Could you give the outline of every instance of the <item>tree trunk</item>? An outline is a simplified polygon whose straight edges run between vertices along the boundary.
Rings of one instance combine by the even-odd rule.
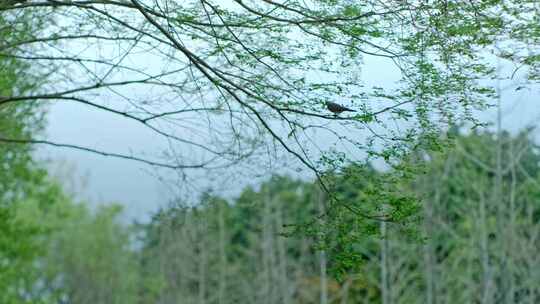
[[[227,265],[226,244],[225,217],[224,210],[225,206],[224,203],[220,202],[218,208],[219,208],[218,212],[219,240],[220,268],[219,266],[220,273],[218,285],[219,292],[218,295],[218,304],[226,304],[225,294],[227,278]]]
[[[328,295],[327,272],[327,261],[326,254],[325,250],[319,250],[319,258],[320,280],[320,304],[328,304]],[[318,204],[319,214],[324,214],[325,210],[325,197],[323,192],[319,187],[318,196]],[[325,223],[321,220],[321,226]]]

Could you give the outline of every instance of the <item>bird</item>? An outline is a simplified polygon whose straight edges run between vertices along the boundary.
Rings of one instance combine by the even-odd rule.
[[[354,112],[356,111],[339,104],[327,101],[325,102],[327,109],[336,115],[346,111]]]

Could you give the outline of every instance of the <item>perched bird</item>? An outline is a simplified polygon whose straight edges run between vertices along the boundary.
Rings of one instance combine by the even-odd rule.
[[[351,109],[336,103],[326,101],[326,105],[327,109],[335,114],[339,114],[345,111],[355,112],[355,111]]]

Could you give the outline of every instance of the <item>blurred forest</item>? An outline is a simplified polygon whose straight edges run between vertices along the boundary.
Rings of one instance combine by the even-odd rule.
[[[333,274],[331,261],[344,250],[338,246],[316,247],[322,231],[316,230],[311,237],[294,235],[289,225],[312,221],[327,205],[325,197],[315,183],[278,176],[273,177],[256,189],[246,188],[235,201],[227,201],[210,193],[204,195],[195,207],[176,202],[156,213],[150,223],[121,224],[118,220],[122,208],[113,205],[91,212],[82,204],[69,197],[22,151],[4,151],[1,161],[3,168],[13,167],[17,170],[3,170],[0,187],[21,190],[2,191],[0,252],[1,256],[0,298],[2,303],[480,303],[536,303],[540,302],[539,217],[540,153],[527,132],[514,136],[503,132],[500,138],[492,133],[455,134],[455,145],[445,153],[426,154],[426,173],[398,187],[419,197],[420,217],[403,224],[365,219],[365,236],[358,236],[353,244],[361,254],[358,265],[347,272]],[[342,186],[339,192],[357,201],[369,186],[369,179],[354,174],[354,168],[350,168],[350,173],[335,177]],[[382,174],[372,169],[372,175]]]

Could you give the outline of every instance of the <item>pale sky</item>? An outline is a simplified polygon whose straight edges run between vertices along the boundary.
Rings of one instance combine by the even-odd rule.
[[[207,176],[197,173],[189,175],[187,181],[182,181],[175,178],[175,173],[167,170],[157,172],[151,167],[127,160],[111,158],[84,152],[67,149],[41,146],[38,151],[39,157],[50,160],[51,173],[61,175],[66,187],[77,192],[79,197],[94,205],[115,202],[125,206],[125,219],[135,219],[144,220],[161,206],[165,206],[175,196],[185,196],[193,198],[204,189],[211,186],[217,193],[232,197],[247,184],[256,184],[265,179],[264,173],[282,172],[295,174],[295,170],[288,170],[287,162],[276,163],[269,168],[255,174],[249,173],[249,166],[222,171],[212,176]],[[79,105],[59,102],[50,107],[48,118],[47,137],[58,142],[84,145],[112,152],[145,155],[151,158],[167,148],[165,143],[139,125],[100,111]],[[515,131],[536,123],[540,117],[540,91],[538,87],[534,87],[530,90],[515,91],[515,86],[503,81],[502,86],[507,86],[503,93],[503,127]],[[364,82],[368,87],[374,85],[385,87],[392,86],[400,75],[391,63],[383,59],[368,59],[363,67]],[[494,121],[496,113],[492,110],[478,115],[483,121]],[[179,183],[190,183],[189,187],[178,187],[159,179],[161,178]],[[73,171],[71,176],[65,177],[65,172]],[[300,177],[307,173],[298,173]]]

